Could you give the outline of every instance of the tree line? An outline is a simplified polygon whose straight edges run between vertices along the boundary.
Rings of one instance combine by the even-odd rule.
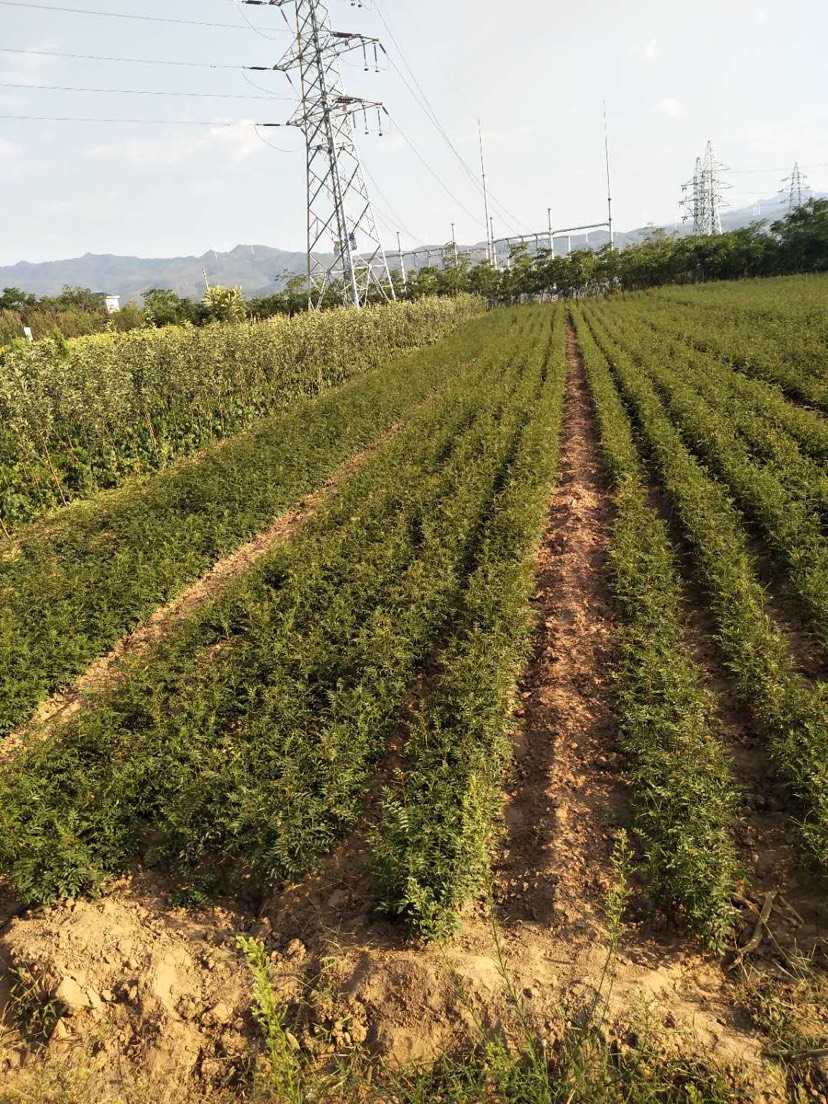
[[[450,242],[445,246],[440,264],[391,274],[397,298],[415,299],[469,292],[484,297],[491,305],[545,298],[569,298],[677,284],[828,270],[828,200],[811,200],[769,226],[762,222],[713,236],[679,236],[656,229],[645,241],[622,249],[576,250],[566,256],[555,256],[548,248],[531,253],[525,244],[512,247],[507,264],[474,263]],[[110,330],[121,331],[148,326],[195,325],[296,314],[308,309],[305,277],[284,275],[285,287],[273,294],[246,300],[240,288],[208,287],[202,300],[190,299],[168,289],[151,288],[144,292],[142,305],[129,301],[114,315],[107,312],[103,296],[86,288],[66,287],[59,296],[38,298],[17,288],[6,288],[0,296],[0,347],[21,339],[26,325],[35,339],[51,336],[66,338]],[[342,297],[333,286],[328,301],[331,308],[341,304]]]
[[[83,287],[65,286],[59,295],[39,297],[15,287],[6,287],[0,295],[0,348],[24,339],[24,327],[29,329],[34,340],[49,337],[63,339],[110,331],[122,332],[140,328],[187,324],[200,326],[212,323],[266,318],[278,313],[294,314],[307,308],[303,277],[288,279],[285,290],[266,297],[245,300],[241,289],[218,286],[207,288],[203,300],[190,299],[169,289],[151,288],[142,294],[142,304],[130,301],[113,314],[107,311],[104,295]]]
[[[445,247],[442,265],[420,269],[408,275],[406,293],[410,296],[454,294],[463,290],[484,295],[491,303],[505,303],[534,298],[569,298],[623,291],[633,291],[664,285],[824,271],[828,270],[828,200],[812,200],[769,226],[762,222],[713,236],[679,236],[656,229],[645,241],[621,249],[577,250],[566,256],[554,256],[548,248],[531,253],[525,244],[512,247],[508,263],[497,269],[488,262],[473,264],[456,252],[452,242]],[[402,276],[394,274],[395,284],[402,290]]]

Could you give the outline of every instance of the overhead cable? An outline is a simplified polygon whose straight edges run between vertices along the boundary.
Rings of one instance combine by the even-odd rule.
[[[157,22],[191,26],[197,26],[246,31],[248,28],[235,24],[215,23],[211,22],[129,13],[119,13],[90,9],[51,5],[34,2],[30,0],[0,0],[0,5],[64,13],[110,18],[114,18]]]
[[[482,193],[482,186],[478,177],[457,148],[440,121],[427,95],[404,53],[397,39],[378,5],[377,13],[390,39],[396,48],[402,62],[411,77],[417,91],[413,88],[393,57],[388,55],[390,64],[415,100],[437,130],[461,165],[463,169],[474,185]],[[515,216],[490,192],[489,197],[494,205],[509,222],[528,231],[527,227]]]
[[[0,114],[0,120],[58,122],[97,123],[137,125],[147,124],[156,125],[204,126],[218,128],[229,128],[243,126],[273,128],[288,125],[283,123],[259,122],[244,120],[239,120],[231,122],[217,121],[170,119],[133,119],[90,117],[70,117],[40,116],[9,114]]]
[[[273,99],[293,100],[293,97],[280,96],[267,94],[261,95],[253,95],[245,93],[215,93],[135,89],[122,89],[69,86],[4,82],[0,82],[0,88],[9,88],[23,90],[42,90],[68,92],[79,92],[105,94],[121,94],[216,99],[264,100]]]
[[[0,53],[53,57],[65,59],[103,61],[124,64],[139,64],[197,68],[261,71],[270,71],[272,66],[254,66],[237,64],[134,58],[127,58],[104,55],[91,55],[32,49],[17,49],[0,47]]]
[[[454,202],[459,207],[471,218],[477,223],[483,225],[483,221],[479,215],[475,215],[453,192],[432,167],[409,138],[396,121],[392,118],[393,123],[401,137],[411,149],[422,164]]]

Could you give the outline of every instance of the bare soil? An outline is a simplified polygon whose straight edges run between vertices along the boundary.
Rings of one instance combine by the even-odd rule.
[[[497,865],[497,892],[507,924],[531,921],[553,926],[563,935],[591,935],[600,930],[603,904],[610,880],[609,856],[613,845],[613,828],[627,820],[607,680],[612,657],[613,612],[604,577],[611,509],[603,478],[582,365],[570,330],[567,347],[572,369],[566,384],[563,440],[559,483],[550,505],[545,535],[537,556],[535,653],[518,688],[522,702],[506,811],[507,834]]]

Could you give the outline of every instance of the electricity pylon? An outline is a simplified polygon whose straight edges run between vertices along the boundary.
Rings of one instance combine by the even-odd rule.
[[[804,205],[810,197],[811,190],[808,184],[805,174],[801,171],[797,162],[794,166],[791,175],[782,180],[783,188],[779,194],[787,200],[788,211],[791,212]]]
[[[367,134],[374,119],[381,137],[384,105],[345,94],[339,56],[355,51],[361,52],[365,69],[377,69],[378,40],[358,33],[335,32],[331,28],[328,0],[268,0],[278,8],[295,7],[296,42],[274,68],[287,73],[298,71],[302,102],[288,123],[304,131],[307,161],[307,232],[309,301],[312,309],[319,309],[331,294],[340,293],[344,305],[359,308],[366,304],[373,288],[387,299],[396,298],[387,260],[381,243],[356,144],[355,123],[361,121]],[[333,253],[332,262],[323,258]]]
[[[716,160],[711,142],[707,142],[704,158],[697,158],[695,171],[692,180],[683,186],[683,194],[682,204],[687,210],[685,219],[692,217],[694,233],[704,235],[716,235],[722,232],[721,210],[724,205],[723,189],[729,187],[720,175],[725,170],[725,166]]]
[[[712,143],[708,141],[704,158],[702,163],[703,233],[711,235],[722,234],[721,208],[725,205],[723,191],[728,186],[719,174],[727,170],[723,164],[716,160],[713,150]]]
[[[694,174],[691,180],[682,186],[682,199],[679,205],[685,208],[685,212],[683,216],[683,221],[693,220],[693,234],[703,234],[702,179],[702,159],[697,157]]]

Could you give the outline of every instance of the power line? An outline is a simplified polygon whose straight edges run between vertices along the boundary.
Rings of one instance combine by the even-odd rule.
[[[35,84],[0,82],[0,88],[59,91],[64,92],[79,92],[105,94],[120,94],[218,99],[266,100],[271,99],[292,100],[292,97],[279,96],[266,94],[262,95],[192,92],[159,90],[121,89]]]
[[[393,43],[418,92],[413,89],[393,57],[389,57],[389,62],[409,92],[438,131],[476,188],[481,191],[480,181],[461,154],[441,123],[425,91],[408,61],[398,41],[378,5],[376,11],[389,37]],[[518,219],[490,192],[490,197],[502,216],[515,226],[526,228],[524,224]]]
[[[386,228],[393,232],[398,229],[402,230],[405,234],[415,242],[423,239],[418,239],[407,226],[386,196],[363,160],[363,169],[374,190],[380,197],[388,212],[397,225],[386,224]]]
[[[268,33],[254,24],[244,10],[243,3],[238,0],[232,0],[238,9],[240,14],[248,26],[252,30],[261,37],[271,41],[276,41],[276,36]],[[277,35],[285,32],[277,31]],[[244,0],[244,2],[249,2],[249,0]]]
[[[789,170],[790,166],[778,166],[769,168],[742,170],[727,170],[733,175],[740,175],[759,174],[785,171]],[[824,163],[814,163],[800,166],[801,169],[811,169],[828,167],[828,162]]]
[[[436,116],[420,99],[392,57],[389,62],[395,71],[422,110],[444,140],[479,193],[482,195],[482,189],[481,182],[469,166]],[[516,227],[522,227],[526,231],[526,226],[503,205],[490,191],[489,197],[493,204],[499,211],[500,216]]]
[[[273,66],[253,66],[237,64],[197,62],[189,61],[127,58],[103,55],[90,55],[41,50],[0,48],[0,53],[54,57],[63,59],[103,61],[124,64],[139,64],[197,68],[260,71],[271,71]]]
[[[133,119],[90,117],[63,117],[2,114],[0,120],[58,122],[97,123],[134,125],[138,124],[196,126],[203,126],[219,128],[229,128],[241,126],[274,128],[288,125],[283,123],[259,122],[240,120],[231,122],[196,120],[164,119]]]
[[[237,24],[229,24],[187,20],[170,17],[164,17],[126,13],[119,13],[63,6],[48,5],[27,0],[0,0],[0,5],[42,10],[47,11],[103,17],[167,23],[182,25],[209,27],[223,29],[246,30],[248,29]]]
[[[295,102],[295,96],[284,97],[274,93],[271,93],[268,89],[252,80],[248,75],[246,71],[242,71],[242,76],[246,83],[257,90],[266,94],[264,98],[270,98],[280,100],[287,100],[291,102]]]
[[[294,153],[294,150],[290,150],[275,146],[274,144],[268,141],[260,132],[258,125],[254,126],[254,132],[263,144],[271,149],[281,153]]]
[[[472,119],[477,118],[478,111],[470,102],[461,85],[455,78],[451,66],[439,55],[430,39],[430,31],[424,31],[422,25],[414,18],[409,7],[403,0],[401,6],[411,22],[421,35],[426,46],[437,64],[439,72],[449,81],[469,112]],[[377,13],[382,20],[382,15],[377,7]]]
[[[476,223],[481,223],[480,216],[475,214],[456,196],[423,156],[401,128],[396,120],[392,118],[392,122],[396,129],[400,135],[432,177],[436,180],[451,199]]]

